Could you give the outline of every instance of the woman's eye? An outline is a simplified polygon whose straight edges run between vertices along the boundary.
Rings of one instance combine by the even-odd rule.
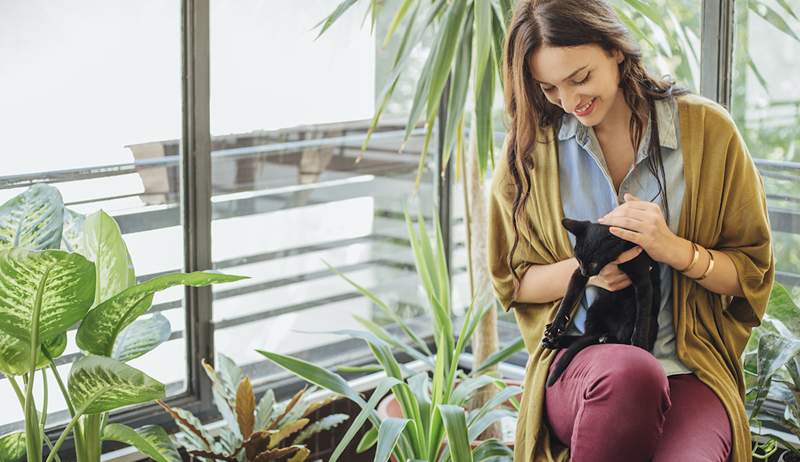
[[[548,93],[554,90],[556,88],[554,87],[548,87],[550,88],[541,87],[544,92]]]
[[[589,73],[587,73],[586,77],[582,80],[578,82],[575,82],[576,85],[581,85],[586,83],[589,79],[591,74]]]

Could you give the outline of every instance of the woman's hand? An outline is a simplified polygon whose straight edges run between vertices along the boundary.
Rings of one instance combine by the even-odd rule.
[[[671,231],[667,225],[660,207],[654,203],[640,200],[628,192],[624,194],[625,203],[619,206],[605,216],[600,218],[598,222],[605,225],[610,225],[610,232],[616,236],[636,244],[649,254],[651,258],[657,262],[668,263],[674,260],[677,236]]]
[[[621,290],[631,285],[631,281],[627,275],[619,269],[618,265],[634,258],[642,252],[642,247],[634,247],[620,254],[617,259],[603,267],[598,274],[589,278],[588,284],[598,286],[611,292]]]

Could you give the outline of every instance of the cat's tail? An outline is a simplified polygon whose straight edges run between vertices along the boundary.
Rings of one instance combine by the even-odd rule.
[[[578,352],[587,347],[595,344],[604,343],[607,336],[604,334],[599,334],[597,335],[588,335],[574,341],[566,350],[564,354],[560,357],[558,362],[548,378],[547,387],[552,386],[558,379]]]

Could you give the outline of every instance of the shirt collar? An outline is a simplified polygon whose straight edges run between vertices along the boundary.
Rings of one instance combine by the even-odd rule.
[[[676,107],[674,98],[670,99],[656,100],[655,103],[660,145],[670,149],[677,149],[678,144],[675,124],[676,118]],[[588,128],[582,124],[573,114],[565,113],[562,117],[562,123],[558,135],[558,140],[565,140],[575,136],[580,141],[585,142],[588,137]],[[645,135],[643,133],[643,140],[649,140],[649,135],[650,125],[648,124]]]

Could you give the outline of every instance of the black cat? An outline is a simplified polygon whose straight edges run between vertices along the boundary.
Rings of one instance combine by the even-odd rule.
[[[585,221],[577,221],[566,218],[562,220],[563,226],[576,237],[575,255],[580,265],[572,275],[566,292],[553,322],[546,326],[542,344],[545,348],[554,349],[567,348],[548,379],[547,386],[552,386],[578,352],[589,345],[604,343],[631,344],[652,352],[658,330],[657,317],[660,306],[660,279],[658,267],[644,250],[634,258],[618,266],[630,279],[632,284],[624,289],[612,292],[598,287],[598,296],[588,308],[583,335],[563,335],[569,324],[571,314],[580,301],[589,278],[599,273],[604,266],[613,261],[624,251],[633,248],[635,244],[617,237],[609,232],[609,226]]]

